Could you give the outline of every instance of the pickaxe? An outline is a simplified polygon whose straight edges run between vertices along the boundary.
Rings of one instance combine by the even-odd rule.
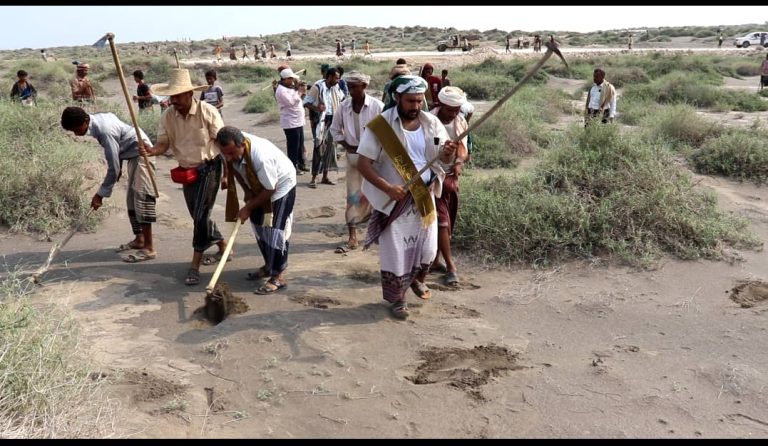
[[[476,121],[466,130],[456,137],[455,141],[459,141],[476,129],[490,117],[494,113],[525,84],[531,79],[553,54],[556,54],[563,62],[568,70],[569,67],[565,59],[554,41],[551,40],[544,43],[548,49],[544,56],[539,60],[513,88],[500,99],[497,102],[492,108]],[[422,174],[433,164],[439,160],[442,154],[438,154],[423,167],[404,185],[406,189],[410,188],[414,183],[420,179]],[[384,207],[385,209],[394,200],[390,199]]]

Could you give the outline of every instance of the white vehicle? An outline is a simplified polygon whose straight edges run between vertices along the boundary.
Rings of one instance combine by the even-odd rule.
[[[763,40],[763,46],[768,48],[768,32],[752,32],[742,37],[736,38],[734,41],[734,45],[738,48],[746,48],[752,45],[761,45],[761,35],[764,35]]]

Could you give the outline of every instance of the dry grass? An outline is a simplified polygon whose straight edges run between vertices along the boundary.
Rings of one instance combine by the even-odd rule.
[[[93,373],[86,350],[80,342],[77,323],[58,305],[40,301],[31,295],[33,285],[11,272],[0,285],[0,297],[2,301],[0,308],[0,438],[102,438],[113,435],[116,416],[115,406],[108,401],[104,393],[100,372]]]

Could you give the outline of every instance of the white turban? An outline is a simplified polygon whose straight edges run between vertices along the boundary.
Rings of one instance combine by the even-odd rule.
[[[364,74],[357,71],[353,71],[345,75],[345,79],[348,84],[354,83],[358,83],[368,85],[370,82],[370,76]]]
[[[461,107],[467,101],[466,94],[460,88],[451,86],[446,86],[439,91],[438,96],[439,102],[444,105],[451,107]]]

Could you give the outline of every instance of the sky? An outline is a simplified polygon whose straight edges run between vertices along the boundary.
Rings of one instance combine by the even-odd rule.
[[[588,32],[609,29],[674,26],[710,26],[764,23],[768,16],[768,6],[445,6],[351,6],[347,5],[325,6],[173,6],[36,6],[0,6],[0,15],[4,18],[0,33],[0,50],[65,46],[90,45],[108,32],[115,32],[115,42],[139,42],[190,39],[196,40],[220,38],[224,36],[255,36],[338,25],[352,25],[368,27],[415,26],[454,27],[458,29],[477,29],[481,31],[494,29],[531,31],[542,30]]]

